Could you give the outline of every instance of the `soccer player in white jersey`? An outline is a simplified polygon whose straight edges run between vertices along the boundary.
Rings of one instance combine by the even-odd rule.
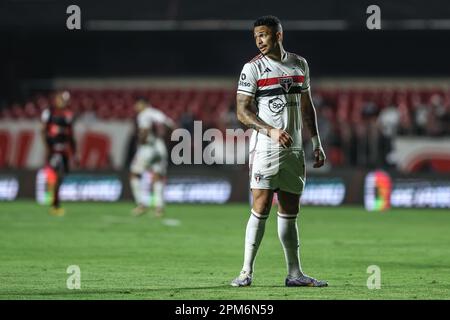
[[[138,216],[147,212],[149,204],[145,202],[147,198],[144,194],[141,185],[141,177],[144,172],[151,171],[152,177],[153,203],[155,207],[155,216],[162,217],[164,210],[164,188],[167,169],[168,154],[165,143],[162,138],[156,135],[155,124],[163,124],[173,130],[175,126],[175,122],[159,110],[152,107],[146,98],[139,98],[135,104],[135,109],[138,113],[137,117],[138,137],[138,145],[136,153],[132,161],[130,169],[130,183],[132,192],[137,206],[133,211],[133,215]]]
[[[284,251],[287,267],[286,286],[306,286],[323,287],[329,284],[325,281],[320,281],[305,274],[301,267],[299,256],[299,240],[297,224],[300,197],[305,185],[305,165],[301,131],[303,123],[311,134],[315,161],[314,168],[322,167],[326,158],[320,141],[315,111],[311,97],[309,68],[305,59],[295,54],[285,51],[282,44],[283,32],[279,19],[273,16],[263,16],[254,22],[254,37],[258,48],[261,53],[252,60],[244,65],[239,81],[237,93],[237,118],[244,124],[254,130],[250,140],[250,186],[252,193],[253,205],[246,229],[245,239],[244,262],[240,275],[231,282],[232,287],[248,286],[252,283],[255,258],[264,233],[266,220],[270,212],[274,191],[278,196],[278,210],[277,214],[278,234]],[[256,114],[251,107],[255,103],[257,110]]]

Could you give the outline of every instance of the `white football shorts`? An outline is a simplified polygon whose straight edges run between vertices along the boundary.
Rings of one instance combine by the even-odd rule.
[[[250,155],[250,164],[249,168],[250,178],[250,189],[268,189],[276,191],[280,190],[295,194],[301,195],[304,189],[305,183],[305,165],[304,152],[301,150],[269,150],[265,151],[255,150]]]
[[[144,145],[139,146],[130,166],[130,172],[137,174],[141,174],[149,170],[153,172],[164,176],[167,172],[168,158],[168,153],[165,144],[161,139],[156,139],[152,144]]]

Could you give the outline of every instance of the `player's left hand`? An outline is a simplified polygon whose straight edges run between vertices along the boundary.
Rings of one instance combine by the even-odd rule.
[[[326,156],[324,151],[322,147],[318,148],[319,149],[314,150],[314,155],[315,161],[313,165],[314,168],[319,168],[323,166],[326,159]]]

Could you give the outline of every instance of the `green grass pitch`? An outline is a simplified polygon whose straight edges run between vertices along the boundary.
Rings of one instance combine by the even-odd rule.
[[[244,231],[250,208],[245,205],[168,205],[166,218],[172,223],[148,215],[137,218],[130,216],[131,203],[68,203],[66,216],[60,218],[49,216],[46,208],[29,201],[0,203],[0,299],[253,299],[450,299],[450,212],[443,210],[392,210],[386,213],[369,213],[358,207],[303,207],[299,221],[302,267],[307,274],[330,282],[328,288],[285,288],[284,283],[286,272],[283,253],[276,232],[276,219],[273,211],[267,223],[265,235],[257,258],[253,286],[244,288],[229,287],[230,280],[238,274],[242,264]],[[68,265],[78,265],[81,270],[81,290],[69,290],[66,286]],[[375,264],[381,268],[381,290],[367,289],[367,267]],[[179,225],[172,225],[175,219],[179,221]]]

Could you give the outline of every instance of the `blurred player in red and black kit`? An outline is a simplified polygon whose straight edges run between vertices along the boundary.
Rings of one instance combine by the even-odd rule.
[[[70,98],[70,93],[66,91],[56,92],[53,98],[53,102],[51,106],[43,111],[41,116],[41,120],[43,124],[42,129],[42,136],[44,140],[44,144],[46,149],[46,165],[50,167],[55,171],[56,177],[56,181],[52,206],[50,210],[50,214],[58,216],[64,215],[64,209],[60,206],[59,191],[61,185],[65,174],[69,172],[69,162],[73,157],[75,160],[76,145],[73,132],[74,113],[67,108]]]

